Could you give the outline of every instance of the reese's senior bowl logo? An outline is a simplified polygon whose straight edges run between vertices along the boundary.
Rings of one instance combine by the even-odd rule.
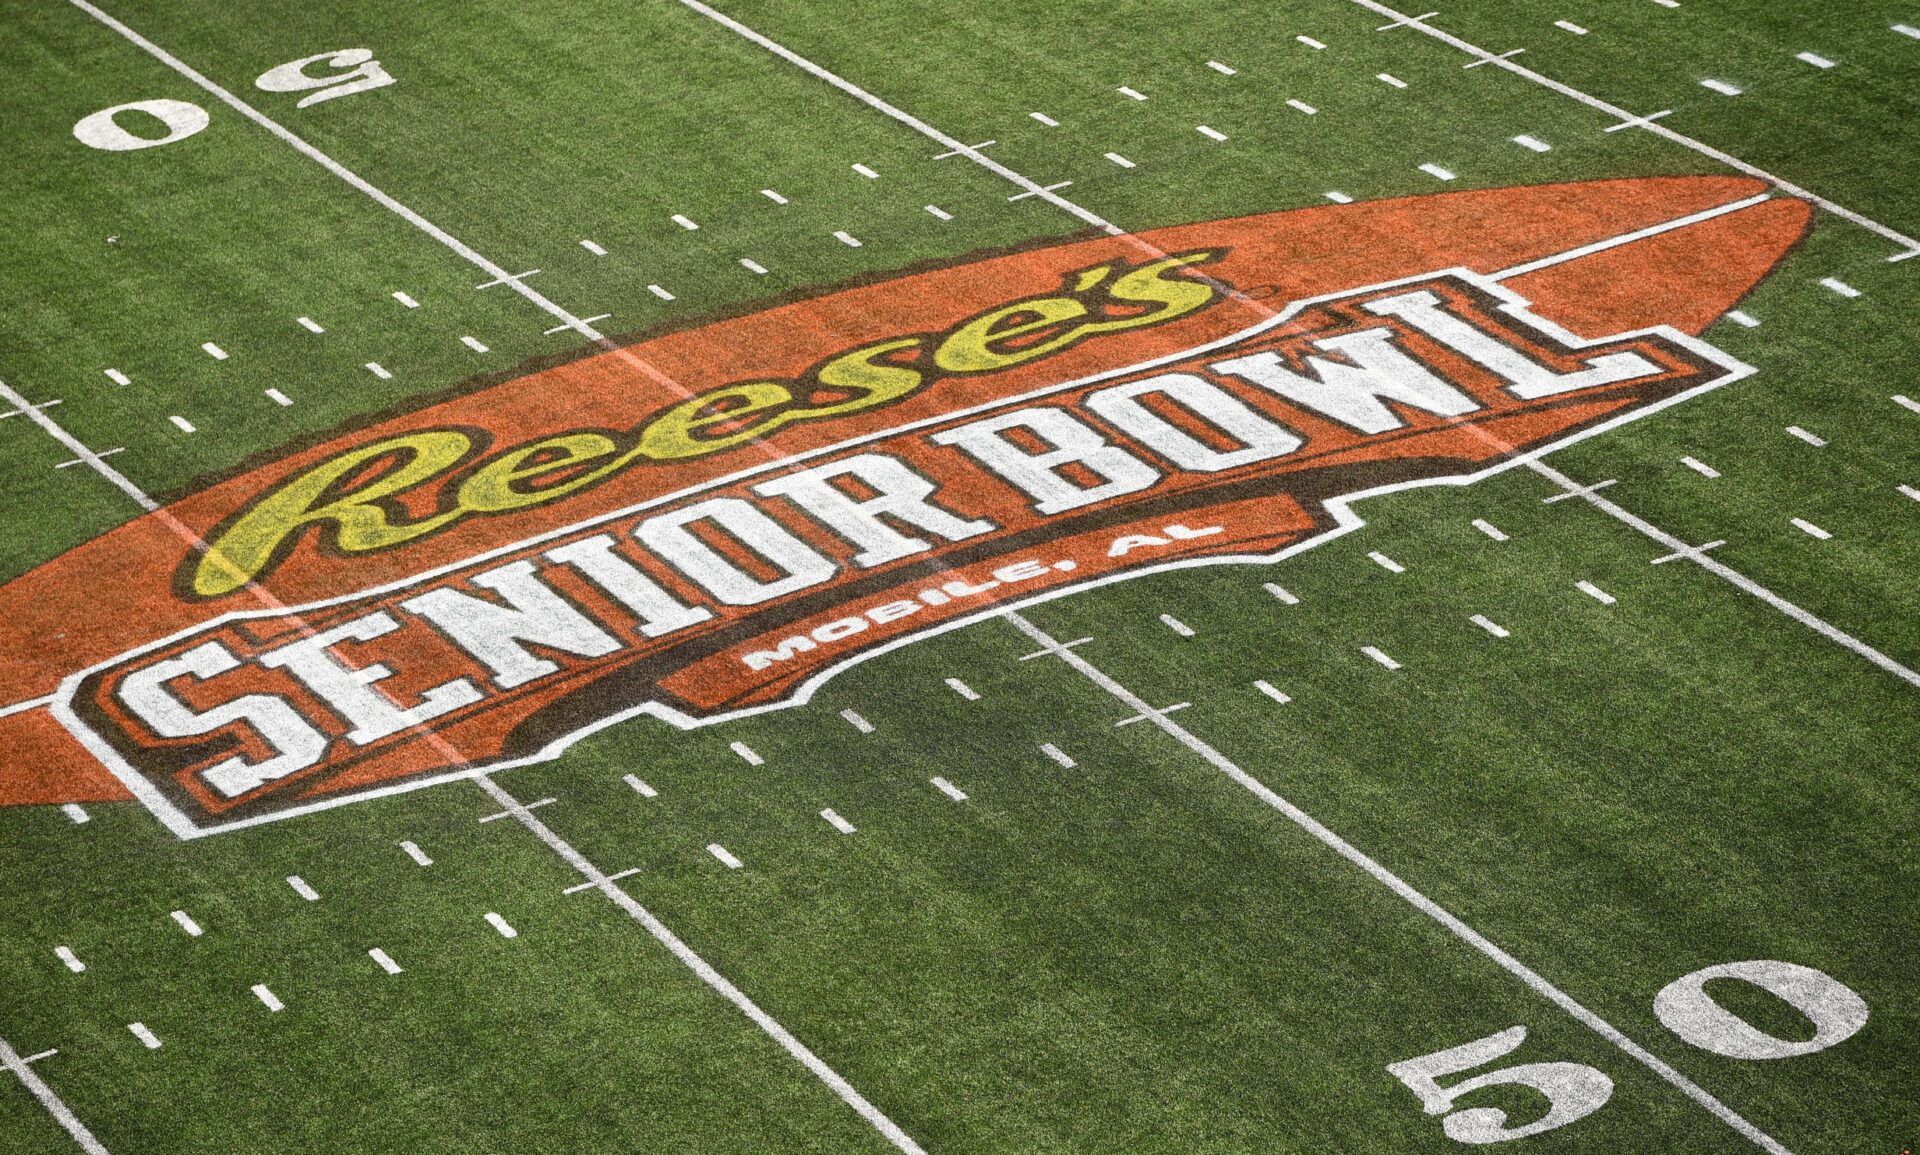
[[[135,794],[181,835],[197,835],[544,757],[608,722],[646,712],[688,727],[793,703],[847,663],[1020,604],[1172,566],[1268,562],[1359,524],[1347,501],[1403,486],[1471,480],[1743,375],[1746,367],[1694,336],[1763,276],[1804,230],[1807,210],[1740,178],[1677,177],[1499,190],[1300,210],[1055,245],[899,276],[530,371],[246,469],[0,587],[0,655],[17,709],[3,718],[30,768],[3,800]],[[113,780],[67,768],[91,759]]]

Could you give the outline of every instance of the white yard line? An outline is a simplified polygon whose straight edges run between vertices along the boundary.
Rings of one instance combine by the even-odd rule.
[[[11,1046],[6,1040],[0,1038],[0,1066],[14,1073],[54,1119],[69,1133],[82,1150],[92,1155],[108,1155],[108,1150],[78,1118],[64,1102]]]
[[[852,1085],[675,934],[669,928],[489,776],[481,774],[472,781],[618,907],[637,922],[699,978],[742,1013],[826,1085],[900,1151],[916,1155],[924,1155],[924,1150],[903,1130]]]
[[[1851,210],[1717,148],[1656,123],[1533,70],[1508,58],[1506,54],[1496,54],[1426,23],[1424,18],[1407,16],[1377,0],[1347,0],[1374,13],[1394,19],[1395,25],[1411,28],[1477,58],[1477,63],[1488,63],[1638,127],[1715,160],[1745,174],[1769,182],[1787,194],[1803,199],[1837,216],[1902,246],[1906,252],[1920,251],[1920,241]]]
[[[1792,1155],[1787,1149],[1688,1078],[1444,908],[1262,782],[1071,649],[1065,647],[1018,612],[1002,615],[1014,626],[1127,707],[1151,720],[1158,728],[1377,881],[1657,1075],[1771,1155]]]

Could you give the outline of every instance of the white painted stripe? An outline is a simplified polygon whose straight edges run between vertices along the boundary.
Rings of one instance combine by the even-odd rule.
[[[1639,122],[1643,120],[1616,105],[1599,99],[1421,21],[1408,19],[1404,14],[1378,0],[1348,0],[1354,4],[1376,14],[1403,21],[1419,32],[1477,58],[1476,63],[1489,63],[1557,93],[1618,118],[1621,122]],[[1642,129],[1706,156],[1746,174],[1767,181],[1786,193],[1809,201],[1823,209],[1902,246],[1906,250],[1920,250],[1920,242],[1723,151],[1661,125],[1649,122],[1636,125]]]
[[[1510,139],[1528,149],[1537,153],[1545,153],[1551,150],[1551,146],[1535,137],[1523,133]]]
[[[1724,204],[1550,255],[1533,261],[1495,271],[1489,275],[1491,279],[1502,280],[1582,258],[1592,254],[1628,244],[1650,237],[1760,205],[1771,199],[1771,194],[1763,194]]]
[[[62,945],[55,948],[56,957],[73,973],[83,973],[87,969],[85,964],[79,959],[70,947]]]
[[[1835,61],[1810,51],[1804,51],[1796,54],[1796,59],[1822,69],[1832,69],[1835,65]]]
[[[1725,315],[1728,319],[1744,327],[1753,328],[1760,324],[1759,320],[1743,310],[1731,310]]]
[[[756,261],[749,258],[741,258],[738,263],[749,271],[757,275],[762,275],[766,274],[768,270]]]
[[[828,808],[821,811],[820,816],[842,834],[852,834],[857,832],[857,828],[832,809]]]
[[[1326,199],[1337,204],[1345,204],[1352,203],[1353,198],[1344,192],[1336,191],[1329,191],[1323,194]]]
[[[1236,69],[1217,61],[1209,60],[1206,66],[1226,76],[1236,75]]]
[[[1469,620],[1474,624],[1480,627],[1496,638],[1505,638],[1510,636],[1510,631],[1494,622],[1484,615],[1476,614],[1471,616]]]
[[[86,823],[90,821],[90,816],[80,804],[74,803],[62,804],[61,809],[71,822],[77,825]]]
[[[1741,95],[1743,91],[1740,87],[1728,82],[1712,78],[1700,81],[1701,86],[1713,91],[1729,96]]]
[[[1376,646],[1364,646],[1361,652],[1389,670],[1396,670],[1401,668],[1401,664]]]
[[[836,230],[832,235],[838,240],[849,247],[862,247],[862,243],[845,230]]]
[[[1205,136],[1217,142],[1225,142],[1228,138],[1226,135],[1206,125],[1198,125],[1195,130]]]
[[[393,299],[409,309],[416,309],[420,307],[419,302],[414,298],[408,294],[402,291],[395,291],[392,295]]]
[[[1826,440],[1796,425],[1787,427],[1785,432],[1815,447],[1824,447],[1828,444]]]
[[[868,179],[877,179],[879,174],[867,165],[859,163],[851,165],[852,171]]]
[[[1104,154],[1106,159],[1123,168],[1130,169],[1136,167],[1135,163],[1126,157],[1116,152],[1108,152]]]
[[[390,380],[393,374],[377,362],[367,362],[364,367],[377,378],[383,380]]]
[[[490,351],[488,346],[477,339],[469,335],[465,335],[460,338],[461,343],[476,353],[486,353]]]
[[[500,915],[496,912],[486,912],[485,919],[503,938],[513,939],[518,937],[519,932]]]
[[[1428,174],[1442,181],[1451,181],[1456,179],[1456,174],[1440,165],[1432,163],[1424,163],[1419,166],[1419,170]]]
[[[1554,22],[1556,27],[1573,34],[1585,36],[1590,31],[1586,28],[1566,20],[1558,20]]]
[[[692,231],[698,230],[700,226],[691,219],[683,214],[673,214],[670,219],[685,230]]]
[[[874,732],[874,727],[871,722],[853,709],[849,708],[841,711],[840,716],[862,734]]]
[[[931,784],[954,801],[967,801],[968,795],[952,784],[943,777],[935,777],[929,780]]]
[[[1070,769],[1074,768],[1078,765],[1073,758],[1051,743],[1041,744],[1040,750],[1050,759],[1065,768]]]
[[[296,318],[297,323],[303,328],[312,333],[321,334],[326,330],[311,318],[305,315]]]
[[[1277,703],[1286,704],[1292,700],[1289,696],[1275,687],[1269,682],[1265,680],[1256,680],[1253,684],[1256,689]]]
[[[182,910],[171,911],[170,917],[191,937],[198,937],[204,934],[203,928],[190,916]]]
[[[403,841],[399,844],[405,853],[416,862],[419,866],[428,867],[433,865],[433,861],[414,841]]]
[[[129,1030],[147,1049],[159,1049],[162,1045],[161,1041],[144,1023],[134,1022],[127,1025]]]
[[[1471,524],[1475,528],[1494,541],[1508,541],[1508,535],[1490,523],[1482,519],[1475,519]]]
[[[1145,101],[1148,99],[1146,95],[1129,86],[1121,86],[1115,90],[1120,94],[1136,101]]]
[[[1899,34],[1916,39],[1920,39],[1920,29],[1909,25],[1897,23],[1891,26],[1891,30]]]
[[[778,205],[784,205],[789,203],[788,199],[775,190],[769,188],[761,190],[762,195],[766,197],[774,203]]]
[[[671,301],[676,299],[672,293],[657,284],[649,284],[647,287],[648,291],[662,300]]]
[[[212,341],[202,343],[201,347],[207,354],[217,360],[228,360],[229,354]]]
[[[287,395],[277,388],[269,388],[264,391],[264,395],[278,405],[285,407],[291,406],[294,402]]]
[[[943,221],[949,221],[953,219],[953,216],[938,206],[929,204],[925,206],[925,211]]]
[[[24,396],[0,381],[0,399],[8,403],[84,462],[98,474],[109,481],[149,513],[161,508],[158,502],[104,460],[101,455],[93,451],[43,412],[41,407],[30,404]]]
[[[657,797],[658,791],[647,783],[633,774],[629,773],[623,776],[623,781],[643,797],[648,798]]]
[[[1368,558],[1389,572],[1397,574],[1405,572],[1405,567],[1393,559],[1378,551],[1368,552]]]
[[[42,1106],[68,1133],[87,1155],[109,1155],[109,1150],[85,1126],[65,1103],[14,1049],[4,1039],[0,1039],[0,1066],[14,1073]]]
[[[729,869],[739,869],[744,865],[740,860],[719,843],[710,843],[706,848],[714,857]]]
[[[1321,50],[1327,48],[1326,44],[1312,37],[1304,35],[1299,35],[1295,38],[1298,42],[1316,50]]]
[[[1171,718],[1154,714],[1154,721],[1163,731],[1265,803],[1528,986],[1739,1131],[1774,1155],[1792,1154],[1682,1074],[1434,901],[1257,779]],[[1072,651],[1059,649],[1060,658],[1121,702],[1144,713],[1151,710],[1143,699]],[[1052,638],[1019,614],[1011,611],[1005,617],[1041,645],[1058,646]]]
[[[1920,413],[1920,402],[1917,402],[1913,399],[1902,394],[1894,394],[1890,399],[1900,406],[1916,413]]]
[[[284,1005],[278,997],[270,990],[266,984],[256,984],[251,988],[252,992],[270,1012],[278,1012],[284,1009]]]
[[[182,431],[190,434],[198,432],[194,424],[183,416],[177,415],[172,415],[168,418],[174,425]]]
[[[1901,484],[1897,486],[1899,492],[1916,501],[1920,501],[1920,488],[1905,484]]]
[[[752,766],[761,766],[765,760],[752,749],[740,741],[733,741],[729,748],[738,756]]]
[[[1683,456],[1680,460],[1682,464],[1706,478],[1713,479],[1721,476],[1719,472],[1706,464],[1691,456]]]
[[[1169,614],[1159,614],[1159,621],[1181,637],[1192,637],[1196,634],[1194,630],[1183,622]]]
[[[1304,114],[1309,115],[1316,115],[1318,110],[1315,107],[1297,99],[1290,98],[1286,102],[1287,105]]]
[[[296,875],[287,877],[286,881],[296,894],[308,901],[317,901],[321,896],[304,879]]]
[[[970,701],[979,700],[980,695],[964,682],[958,678],[950,677],[945,679],[945,684],[965,700]]]
[[[1285,605],[1294,605],[1299,603],[1300,599],[1292,593],[1275,583],[1263,583],[1263,589]]]
[[[1408,87],[1406,82],[1388,73],[1376,74],[1376,78],[1393,87],[1399,89],[1404,89]]]
[[[1819,283],[1826,288],[1845,298],[1856,298],[1862,295],[1861,291],[1844,282],[1832,277],[1822,278]]]
[[[1059,122],[1045,114],[1037,112],[1029,113],[1030,118],[1047,127],[1059,127]]]
[[[607,250],[602,246],[590,239],[583,239],[578,243],[586,250],[593,255],[598,256],[603,256],[607,255]]]
[[[1617,599],[1590,581],[1583,580],[1576,583],[1576,588],[1603,604],[1610,605],[1616,603]]]
[[[373,948],[368,951],[369,957],[385,972],[390,975],[395,975],[403,972],[403,968],[386,952],[380,948]]]
[[[1804,519],[1798,517],[1791,519],[1791,524],[1809,535],[1821,540],[1826,540],[1832,537],[1831,533],[1819,526]]]
[[[120,370],[116,368],[110,368],[103,371],[106,376],[117,385],[126,386],[131,384],[130,378]]]

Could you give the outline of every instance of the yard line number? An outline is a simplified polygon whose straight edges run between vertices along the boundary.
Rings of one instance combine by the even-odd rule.
[[[1688,1044],[1725,1057],[1748,1060],[1770,1060],[1810,1054],[1832,1047],[1857,1033],[1868,1020],[1868,1005],[1857,993],[1820,970],[1770,959],[1709,966],[1675,980],[1657,994],[1652,1008],[1661,1023]],[[1527,1039],[1527,1027],[1517,1025],[1480,1039],[1387,1066],[1386,1070],[1412,1090],[1430,1115],[1441,1115],[1444,1134],[1463,1144],[1482,1145],[1518,1139],[1563,1127],[1597,1111],[1609,1101],[1615,1084],[1609,1076],[1587,1064],[1568,1062],[1530,1062],[1498,1068],[1443,1086],[1440,1079],[1473,1071],[1517,1051]],[[1799,1011],[1814,1027],[1812,1037],[1802,1040],[1782,1039],[1759,1029],[1715,1001],[1706,984],[1718,980],[1739,980],[1771,994]],[[1475,1091],[1502,1085],[1525,1086],[1539,1092],[1548,1102],[1547,1112],[1531,1122],[1511,1125],[1506,1111],[1492,1107],[1458,1107],[1459,1100]]]
[[[80,119],[73,128],[73,136],[91,148],[119,152],[142,150],[183,140],[204,130],[212,120],[209,112],[200,105],[174,99],[153,99],[126,103],[101,110]],[[296,109],[396,83],[368,48],[351,48],[324,52],[278,65],[262,73],[254,82],[261,91],[286,94],[307,93],[296,102]],[[311,70],[317,66],[333,70],[316,74]],[[155,121],[161,133],[154,136]]]

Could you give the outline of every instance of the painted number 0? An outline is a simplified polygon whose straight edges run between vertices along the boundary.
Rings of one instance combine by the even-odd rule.
[[[1868,1020],[1868,1004],[1855,992],[1818,969],[1772,960],[1756,960],[1702,968],[1665,986],[1654,999],[1654,1011],[1661,1023],[1688,1044],[1727,1057],[1751,1060],[1776,1059],[1809,1054],[1832,1047],[1857,1033]],[[1528,1036],[1525,1026],[1516,1026],[1484,1038],[1432,1054],[1391,1064],[1386,1069],[1418,1096],[1429,1115],[1443,1115],[1442,1128],[1449,1137],[1464,1144],[1487,1144],[1525,1137],[1567,1125],[1601,1108],[1612,1095],[1613,1080],[1592,1066],[1566,1062],[1536,1062],[1504,1067],[1443,1087],[1438,1079],[1480,1068],[1517,1050]],[[1724,979],[1743,981],[1769,992],[1798,1010],[1814,1026],[1814,1036],[1803,1041],[1781,1039],[1758,1029],[1715,1001],[1705,984]],[[1547,1099],[1548,1112],[1531,1123],[1509,1127],[1506,1112],[1488,1106],[1455,1110],[1456,1101],[1469,1093],[1497,1085],[1527,1086]]]
[[[105,151],[134,151],[172,143],[197,134],[210,124],[210,113],[199,105],[173,99],[155,99],[122,104],[90,114],[74,124],[73,136],[87,146]],[[268,69],[254,82],[260,90],[277,93],[309,92],[296,103],[296,108],[393,84],[395,79],[374,58],[371,49],[357,48],[320,53]],[[336,72],[313,76],[307,69],[323,63]],[[150,134],[155,120],[162,131],[157,135]]]

